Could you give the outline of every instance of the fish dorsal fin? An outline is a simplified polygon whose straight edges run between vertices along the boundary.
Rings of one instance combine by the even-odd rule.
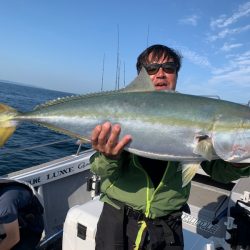
[[[34,110],[38,110],[43,108],[46,107],[51,106],[69,101],[80,99],[84,97],[86,98],[105,94],[105,95],[112,94],[119,92],[136,92],[155,91],[154,85],[147,73],[144,67],[142,69],[137,77],[126,87],[122,89],[118,90],[109,91],[93,93],[80,95],[75,95],[63,97],[48,101],[43,104],[37,105],[34,109]]]
[[[42,104],[37,105],[34,109],[35,110],[39,110],[45,108],[43,107],[47,107],[62,103],[63,103],[74,100],[78,100],[84,98],[89,98],[95,96],[102,95],[106,95],[113,94],[118,92],[120,91],[114,90],[116,91],[111,91],[99,92],[86,94],[76,95],[69,96],[57,98],[57,99],[50,100]]]
[[[69,100],[71,100],[75,98],[76,98],[76,99],[80,97],[80,95],[74,96],[73,94],[72,96],[60,97],[56,98],[58,99],[49,100],[42,104],[40,104],[36,106],[35,106],[34,110],[38,110],[48,106],[51,106],[56,104],[65,102]]]
[[[144,67],[143,66],[139,74],[128,86],[121,90],[121,91],[126,92],[132,92],[149,91],[155,91],[154,85],[146,71]]]

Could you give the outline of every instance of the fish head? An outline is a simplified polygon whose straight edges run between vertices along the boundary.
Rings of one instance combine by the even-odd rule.
[[[250,119],[243,119],[245,118],[237,119],[230,119],[228,116],[225,120],[221,117],[215,124],[214,129],[212,136],[212,142],[214,149],[215,153],[222,159],[229,162],[240,163],[250,163]]]

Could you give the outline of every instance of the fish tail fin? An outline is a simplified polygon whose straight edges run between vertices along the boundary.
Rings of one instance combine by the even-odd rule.
[[[16,110],[6,105],[0,103],[0,147],[2,147],[9,138],[14,132],[16,128],[17,124],[17,123],[12,120],[18,113]]]
[[[201,163],[182,163],[182,187],[185,187],[192,179],[195,175],[199,168],[200,164]]]

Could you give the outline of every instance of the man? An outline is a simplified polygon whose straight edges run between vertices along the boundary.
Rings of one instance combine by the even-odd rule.
[[[98,151],[91,159],[91,165],[92,171],[101,176],[101,199],[104,203],[104,207],[97,226],[96,245],[96,250],[129,249],[172,249],[179,250],[183,249],[183,240],[181,214],[186,208],[191,186],[190,182],[187,186],[182,187],[181,171],[178,171],[178,162],[167,162],[143,158],[123,151],[124,147],[133,139],[129,134],[118,140],[121,128],[117,123],[113,125],[108,122],[99,125],[93,130],[91,139],[93,148]],[[153,45],[140,54],[137,60],[137,68],[138,74],[144,66],[154,86],[156,91],[167,90],[175,90],[179,70],[181,66],[181,57],[176,51],[163,45]],[[236,166],[218,159],[217,161],[203,162],[201,165],[206,172],[211,175],[213,179],[225,182],[229,182],[242,176],[249,176],[250,168],[249,166],[239,164]]]
[[[43,215],[43,208],[38,199],[35,195],[35,190],[31,189],[31,187],[23,183],[12,181],[5,179],[0,179],[0,226],[2,227],[2,231],[0,237],[0,249],[3,250],[34,250],[39,242],[41,238],[42,232],[44,228],[42,213]]]

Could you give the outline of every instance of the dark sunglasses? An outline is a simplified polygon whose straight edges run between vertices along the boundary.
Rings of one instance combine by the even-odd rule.
[[[167,73],[172,74],[176,72],[177,67],[175,63],[173,62],[167,62],[162,64],[155,63],[151,64],[143,65],[145,68],[148,74],[151,75],[156,74],[159,70],[161,67],[165,73]]]

